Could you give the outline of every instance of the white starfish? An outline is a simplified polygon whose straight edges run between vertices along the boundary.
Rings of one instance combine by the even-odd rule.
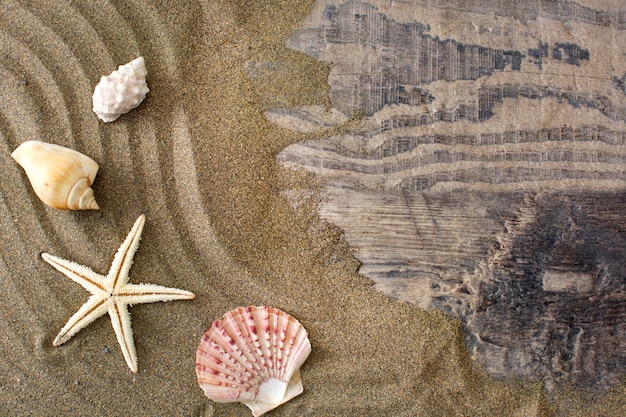
[[[129,234],[116,253],[107,276],[100,275],[89,268],[73,262],[62,259],[46,253],[42,253],[42,258],[58,270],[80,285],[92,294],[88,300],[70,319],[53,341],[53,346],[58,346],[66,342],[75,334],[98,318],[108,312],[119,344],[125,359],[132,372],[136,373],[138,369],[130,315],[127,307],[136,304],[186,299],[193,299],[196,295],[187,291],[151,284],[128,284],[130,270],[135,252],[138,248],[145,220],[143,213],[135,222]]]

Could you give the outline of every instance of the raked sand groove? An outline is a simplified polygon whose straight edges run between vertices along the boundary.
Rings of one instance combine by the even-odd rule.
[[[244,405],[211,403],[197,384],[193,363],[200,338],[214,320],[233,308],[248,305],[272,305],[296,317],[308,330],[313,352],[301,370],[305,392],[272,412],[272,416],[487,415],[545,415],[548,406],[540,385],[530,382],[518,384],[498,382],[473,366],[462,342],[461,325],[442,314],[395,302],[371,289],[371,281],[356,273],[357,262],[337,231],[317,218],[315,197],[302,198],[297,209],[290,208],[281,191],[291,187],[310,188],[312,179],[280,167],[276,162],[278,152],[303,138],[267,122],[262,114],[269,108],[327,104],[325,80],[329,67],[286,47],[286,42],[313,8],[312,0],[288,0],[277,7],[275,0],[241,1],[6,1],[0,3],[0,332],[0,415],[215,416],[249,416]],[[128,225],[143,212],[147,220],[128,282],[145,282],[192,291],[196,299],[166,306],[138,305],[131,309],[139,366],[137,374],[128,373],[108,320],[97,320],[59,348],[52,345],[56,332],[85,301],[85,291],[40,260],[43,251],[76,261],[102,273],[111,265],[110,253],[127,235]],[[32,191],[25,174],[9,154],[27,140],[39,140],[71,148],[90,156],[101,166],[93,186],[101,210],[87,212],[60,212],[43,205]],[[91,111],[93,89],[101,77],[140,55],[145,58],[150,92],[140,106],[107,125]],[[621,396],[617,392],[591,404],[577,398],[556,404],[570,415],[600,413],[616,415]],[[506,50],[504,45],[492,45],[493,50]]]
[[[137,182],[138,178],[151,178],[162,171],[159,166],[145,167],[138,163],[152,155],[148,150],[141,159],[134,155],[133,143],[155,142],[153,132],[160,132],[172,122],[169,114],[161,127],[144,116],[105,128],[91,111],[91,95],[98,78],[145,51],[150,52],[151,80],[159,92],[178,88],[176,61],[167,32],[162,25],[160,38],[141,41],[138,37],[147,27],[159,28],[160,12],[140,2],[125,2],[124,8],[109,2],[100,2],[96,8],[84,3],[50,2],[8,2],[0,7],[2,42],[1,128],[3,136],[3,156],[26,140],[41,140],[81,150],[106,165],[98,178],[99,191],[108,194],[97,216],[74,216],[44,208],[32,192],[25,176],[14,169],[16,165],[3,158],[1,187],[4,222],[2,247],[4,300],[2,310],[5,343],[3,351],[13,353],[3,359],[4,416],[49,413],[94,415],[100,413],[113,415],[149,413],[144,405],[130,406],[111,398],[124,398],[125,383],[110,383],[125,378],[109,356],[117,355],[114,335],[108,331],[90,347],[68,344],[62,349],[52,347],[48,326],[57,327],[62,317],[78,306],[80,292],[47,274],[35,257],[45,251],[58,250],[65,255],[79,254],[80,261],[93,262],[96,270],[105,270],[109,256],[98,253],[122,236],[121,223],[145,208],[144,197],[154,195]],[[197,277],[199,272],[172,265],[166,259],[155,271],[177,269],[180,273],[157,274],[156,282],[181,284],[181,277]],[[175,358],[168,352],[168,363],[174,364],[185,360],[177,339],[184,336],[181,328],[179,336],[162,335],[177,348]],[[155,393],[151,402],[161,412],[184,410],[189,404],[159,405]],[[184,264],[186,256],[158,242],[155,254],[171,252]],[[158,203],[148,210],[154,223],[171,218],[169,214],[155,215],[153,211],[165,203]],[[149,338],[137,342],[139,352],[149,350]],[[133,317],[135,324],[150,330],[139,314]],[[38,405],[28,403],[29,393],[36,393]],[[111,233],[112,239],[97,237],[97,231]],[[177,380],[161,374],[165,383],[178,384]],[[107,401],[98,400],[103,391],[106,383]],[[190,340],[187,350],[193,354],[194,348]],[[147,378],[154,384],[156,376]],[[107,367],[112,375],[105,377]],[[70,366],[71,357],[78,359]],[[105,328],[97,323],[91,327]]]

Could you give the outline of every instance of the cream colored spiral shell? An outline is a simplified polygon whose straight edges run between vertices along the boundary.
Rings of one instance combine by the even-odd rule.
[[[82,210],[91,209],[96,210],[100,208],[95,200],[94,193],[91,187],[99,168],[98,164],[90,158],[74,150],[57,145],[36,141],[29,141],[22,144],[12,153],[12,157],[23,167],[36,194],[44,203],[54,208],[62,210]]]

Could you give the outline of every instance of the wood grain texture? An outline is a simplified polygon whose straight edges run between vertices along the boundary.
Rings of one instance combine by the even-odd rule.
[[[626,369],[626,270],[623,265],[626,241],[623,213],[626,206],[626,107],[625,80],[626,10],[620,2],[609,2],[600,8],[593,2],[535,0],[530,2],[458,1],[364,2],[321,1],[305,26],[289,40],[289,46],[333,65],[329,78],[332,113],[322,107],[277,109],[266,114],[270,120],[292,130],[314,132],[325,138],[290,145],[277,158],[286,167],[314,172],[326,180],[321,216],[342,228],[362,264],[360,272],[374,280],[377,289],[393,297],[427,308],[438,308],[463,321],[468,351],[492,374],[507,378],[542,378],[550,390],[562,382],[603,390],[618,383]],[[358,115],[358,121],[344,121]]]

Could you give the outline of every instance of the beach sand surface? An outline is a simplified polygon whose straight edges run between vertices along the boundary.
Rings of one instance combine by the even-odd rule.
[[[328,104],[326,79],[330,66],[286,47],[286,41],[312,10],[312,0],[197,1],[106,1],[94,2],[6,0],[0,4],[0,306],[0,416],[249,416],[249,410],[242,404],[218,404],[205,397],[195,378],[195,353],[204,331],[228,310],[247,305],[271,305],[292,314],[306,327],[314,351],[301,369],[305,392],[272,412],[272,416],[474,416],[617,415],[625,408],[625,384],[599,397],[571,388],[550,397],[538,381],[497,381],[469,359],[460,323],[439,311],[427,311],[376,293],[370,280],[358,274],[359,264],[339,229],[318,218],[319,194],[286,192],[323,188],[312,175],[279,167],[275,156],[284,148],[306,137],[267,122],[264,111],[279,107]],[[90,294],[41,259],[43,251],[85,265],[104,275],[136,218],[143,213],[148,218],[130,273],[130,282],[158,284],[193,291],[195,300],[137,305],[130,308],[139,367],[135,375],[127,368],[108,317],[100,318],[58,348],[51,343],[72,314],[87,300]],[[18,145],[32,139],[69,147],[92,157],[101,167],[93,187],[100,209],[96,211],[57,211],[44,205],[35,195],[24,172],[9,155]],[[93,88],[103,76],[140,55],[145,58],[150,92],[141,106],[111,123],[102,123],[91,110]]]

